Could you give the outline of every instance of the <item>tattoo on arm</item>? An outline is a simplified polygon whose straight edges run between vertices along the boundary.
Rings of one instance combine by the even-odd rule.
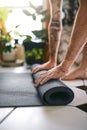
[[[58,47],[58,42],[60,42],[60,38],[61,28],[62,23],[61,20],[61,1],[63,0],[51,0],[51,4],[52,8],[51,12],[52,14],[51,13],[52,17],[51,15],[50,26],[48,27],[50,27],[49,31],[50,37],[50,42],[51,52],[51,56],[54,56],[56,51],[57,45]]]

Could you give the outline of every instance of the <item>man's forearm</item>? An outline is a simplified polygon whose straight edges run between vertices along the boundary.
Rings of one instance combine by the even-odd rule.
[[[49,27],[49,38],[50,52],[50,60],[55,61],[53,62],[57,62],[58,49],[59,47],[61,34],[62,26],[61,14],[62,16],[61,12],[62,14],[62,0],[50,0],[51,10],[51,15]]]
[[[70,69],[76,59],[79,54],[83,49],[85,45],[87,42],[87,17],[86,13],[83,13],[87,11],[87,6],[86,8],[87,2],[87,1],[83,1],[81,0],[81,5],[79,5],[79,7],[74,23],[72,31],[72,35],[71,36],[69,45],[67,50],[66,55],[62,63],[63,69],[64,67],[66,71],[67,70]]]

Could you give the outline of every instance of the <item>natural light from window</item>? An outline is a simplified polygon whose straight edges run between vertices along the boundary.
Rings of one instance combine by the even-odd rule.
[[[43,4],[43,0],[0,0],[0,6],[2,7],[4,7],[2,6],[7,7],[13,11],[10,13],[9,12],[8,18],[6,22],[7,31],[9,31],[15,28],[15,26],[20,25],[17,31],[18,31],[22,34],[20,35],[32,35],[33,37],[32,31],[34,30],[38,30],[42,28],[42,25],[40,21],[40,18],[38,17],[37,21],[32,20],[32,17],[30,16],[26,16],[23,12],[22,10],[25,9],[29,9],[29,1],[31,2],[36,6],[41,5]]]
[[[28,6],[29,1],[30,1],[36,5],[41,5],[43,2],[43,0],[0,0],[0,6],[8,6],[8,7],[12,6],[10,7],[14,6],[12,7],[16,6],[14,7],[23,6],[21,7],[25,6]]]

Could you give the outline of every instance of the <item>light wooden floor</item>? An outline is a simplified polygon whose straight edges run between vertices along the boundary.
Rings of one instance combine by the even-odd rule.
[[[58,106],[56,107],[32,107],[12,108],[0,108],[0,130],[87,130],[87,113],[75,107],[69,106]],[[24,67],[16,67],[12,68],[10,67],[6,68],[0,67],[0,72],[14,72],[18,73],[25,72],[30,72]],[[87,87],[87,83],[86,79],[84,82],[81,80],[76,80],[74,81],[63,81],[68,85],[69,85],[73,87],[76,86],[80,86],[85,84]]]

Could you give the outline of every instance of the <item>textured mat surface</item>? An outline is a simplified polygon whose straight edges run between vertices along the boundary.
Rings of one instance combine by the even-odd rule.
[[[46,105],[63,105],[67,104],[73,100],[74,96],[72,91],[66,87],[66,85],[61,82],[57,81],[56,82],[54,81],[49,82],[45,85],[39,87],[38,90],[34,87],[33,79],[31,73],[0,73],[0,106],[31,106]],[[59,88],[57,91],[58,86]],[[55,89],[52,88],[56,87],[55,88]],[[52,94],[55,93],[57,94]],[[59,92],[59,96],[58,94]]]
[[[18,73],[20,74],[14,73],[0,73],[0,106],[19,106],[40,105],[42,104],[40,98],[38,98],[38,95],[36,89],[34,87],[32,78],[30,73],[20,73],[22,74]]]
[[[74,87],[67,87],[64,83],[59,80],[52,80],[43,85],[38,87],[38,89],[37,90],[34,86],[33,80],[39,76],[42,72],[42,71],[32,76],[31,72],[29,73],[0,73],[0,107],[10,107],[15,106],[19,107],[26,106],[35,106],[52,105],[62,105],[79,106],[85,104],[87,104],[87,95],[85,91],[81,89]]]

